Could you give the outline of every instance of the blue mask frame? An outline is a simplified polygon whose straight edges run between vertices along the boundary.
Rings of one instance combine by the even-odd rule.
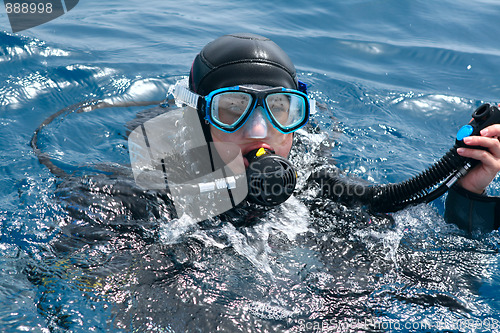
[[[227,133],[233,133],[242,127],[246,122],[257,107],[261,106],[266,116],[275,129],[283,133],[292,133],[305,125],[309,119],[310,111],[310,103],[307,95],[300,91],[280,87],[260,90],[242,86],[222,88],[213,91],[203,98],[202,110],[204,110],[204,118],[215,127]],[[216,118],[212,112],[212,103],[215,97],[219,95],[233,92],[244,93],[251,97],[249,101],[249,105],[236,122],[230,125],[222,123]],[[277,120],[267,104],[266,98],[271,95],[280,94],[280,93],[297,96],[302,100],[303,106],[303,113],[298,121],[286,127]]]

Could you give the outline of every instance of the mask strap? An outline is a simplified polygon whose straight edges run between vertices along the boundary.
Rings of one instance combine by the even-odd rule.
[[[299,91],[304,93],[304,94],[308,95],[307,88],[307,84],[299,80],[298,81],[298,89]],[[315,114],[316,112],[316,101],[310,97],[308,97],[310,108],[310,114]]]
[[[307,95],[307,84],[299,80],[298,81],[298,91],[300,91]]]
[[[170,87],[169,91],[168,93],[174,96],[176,104],[185,104],[193,108],[197,109],[199,100],[201,96],[191,91],[188,87],[187,82],[188,84],[188,78],[177,81],[174,86]]]
[[[316,113],[316,100],[311,98],[309,98],[309,106],[310,104],[309,112],[311,115]]]

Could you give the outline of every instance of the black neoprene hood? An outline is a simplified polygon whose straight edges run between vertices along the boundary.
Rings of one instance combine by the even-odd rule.
[[[265,37],[248,33],[241,33],[222,36],[206,45],[196,57],[192,65],[189,81],[189,86],[191,90],[201,95],[205,95],[216,89],[246,84],[255,84],[296,89],[298,85],[295,68],[289,57],[277,44]]]

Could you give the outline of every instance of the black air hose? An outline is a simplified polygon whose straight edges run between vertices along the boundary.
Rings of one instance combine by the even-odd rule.
[[[42,122],[35,130],[30,142],[33,151],[40,163],[47,167],[51,173],[60,178],[65,178],[69,176],[67,172],[55,165],[49,155],[41,150],[38,143],[39,135],[44,128],[53,122],[56,118],[68,115],[75,112],[77,113],[88,112],[98,109],[104,108],[115,107],[147,106],[152,105],[157,105],[165,101],[127,101],[111,103],[103,101],[95,101],[82,102],[64,108],[51,115]]]
[[[473,112],[471,122],[461,128],[457,134],[457,139],[454,146],[436,163],[421,173],[403,182],[384,185],[363,185],[347,181],[343,178],[323,172],[313,174],[312,179],[321,184],[323,193],[347,204],[359,204],[369,206],[372,210],[380,212],[393,212],[401,209],[409,205],[432,201],[443,194],[460,178],[466,174],[469,169],[478,163],[478,161],[460,156],[457,152],[457,148],[466,146],[463,142],[464,137],[472,135],[478,135],[481,130],[491,125],[500,123],[500,111],[498,107],[487,104],[483,104]],[[446,179],[439,187],[431,192],[432,188]]]

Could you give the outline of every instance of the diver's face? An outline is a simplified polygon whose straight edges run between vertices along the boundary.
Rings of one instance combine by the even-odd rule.
[[[211,134],[216,147],[218,143],[232,143],[237,145],[240,149],[243,156],[254,149],[263,148],[274,150],[276,154],[286,158],[290,151],[293,141],[293,133],[286,134],[282,133],[272,126],[260,107],[257,107],[252,113],[248,120],[243,126],[233,133],[226,133],[210,125]],[[248,167],[248,161],[244,158],[245,167]]]

